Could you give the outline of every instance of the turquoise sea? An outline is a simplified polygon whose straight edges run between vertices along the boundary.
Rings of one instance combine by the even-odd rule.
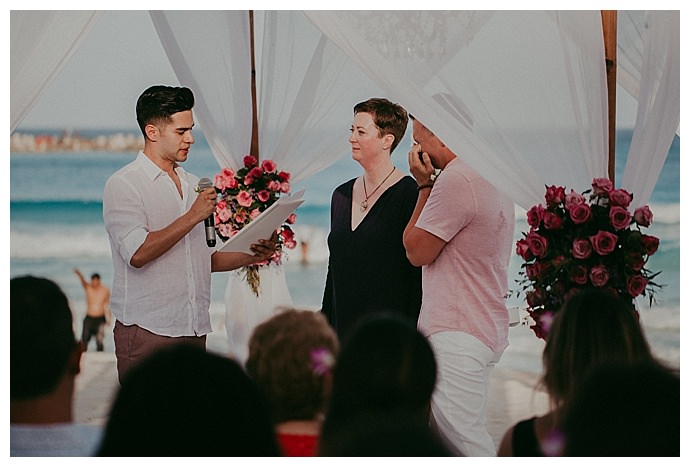
[[[72,270],[77,267],[86,275],[99,272],[105,284],[112,283],[112,267],[109,246],[102,219],[102,188],[110,174],[133,159],[134,153],[101,152],[61,153],[10,153],[10,276],[29,274],[49,277],[60,285],[71,300],[77,318],[74,325],[80,328],[85,306],[81,285]],[[654,214],[654,223],[646,232],[661,239],[659,251],[650,260],[648,268],[662,272],[657,280],[666,285],[657,295],[657,304],[638,303],[645,330],[655,351],[660,357],[679,367],[680,354],[680,144],[676,137],[649,204]],[[304,187],[306,202],[297,210],[297,237],[310,241],[306,264],[302,262],[300,249],[289,250],[285,266],[287,280],[295,305],[313,309],[319,309],[326,273],[330,194],[337,185],[361,173],[360,166],[345,153],[337,163],[293,187],[295,191]],[[515,326],[510,331],[510,346],[499,365],[521,370],[539,371],[542,344],[526,326]],[[225,333],[223,325],[225,287],[228,273],[216,273],[212,279],[212,313],[215,331],[209,339],[209,347],[222,350]],[[202,177],[212,177],[219,169],[204,138],[198,136],[184,169]],[[618,136],[618,179],[622,178],[623,158],[630,141],[630,131],[621,131]],[[516,208],[516,239],[527,227],[522,209]],[[405,143],[393,156],[396,165],[407,171]],[[519,259],[516,255],[511,265],[511,285],[517,277]],[[512,299],[511,306],[521,306],[517,299]],[[112,349],[112,342],[107,340],[106,350]],[[110,130],[92,133],[114,133]]]

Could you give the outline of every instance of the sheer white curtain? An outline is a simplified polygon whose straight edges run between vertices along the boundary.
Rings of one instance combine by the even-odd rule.
[[[588,188],[594,176],[605,176],[607,171],[606,92],[601,20],[599,11],[546,12],[531,11],[306,11],[307,16],[336,43],[384,89],[431,129],[461,157],[525,208],[543,200],[544,185],[563,184],[578,191]]]
[[[63,67],[103,13],[102,11],[24,11],[12,10],[10,14],[10,79],[11,91],[10,132],[15,130]]]
[[[679,11],[624,11],[619,13],[619,61],[621,72],[620,82],[629,93],[637,99],[638,105],[633,135],[621,186],[634,194],[633,207],[645,204],[651,195],[667,156],[675,134],[679,134],[680,114],[680,26]]]
[[[369,97],[377,88],[334,44],[329,42],[299,11],[255,11],[256,79],[257,85],[260,159],[273,159],[281,169],[291,172],[293,187],[299,188],[298,183],[349,153],[347,138],[354,104]],[[195,115],[220,166],[240,168],[243,156],[250,151],[251,128],[249,20],[248,11],[152,11],[151,16],[164,48],[181,83],[193,89],[196,98]],[[261,295],[257,300],[238,274],[230,273],[226,293],[226,327],[232,352],[242,362],[246,357],[246,342],[254,326],[272,314],[276,306],[292,304],[283,269],[271,267],[261,269]]]

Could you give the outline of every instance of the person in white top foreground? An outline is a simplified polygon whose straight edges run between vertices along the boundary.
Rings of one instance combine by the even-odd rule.
[[[209,314],[211,271],[228,271],[263,261],[271,257],[275,250],[275,237],[252,246],[253,255],[233,252],[219,252],[207,245],[203,221],[214,213],[216,201],[215,188],[198,189],[199,178],[184,171],[179,164],[185,162],[194,140],[192,132],[194,96],[189,88],[156,85],[145,90],[139,98],[136,107],[137,120],[145,139],[144,147],[135,160],[112,175],[106,183],[103,196],[103,216],[110,243],[114,268],[114,276],[111,297],[111,311],[116,320],[113,330],[119,380],[135,364],[158,348],[175,343],[186,342],[206,348],[206,335],[212,331]]]
[[[73,327],[73,317],[67,298],[59,286],[49,279],[21,275],[10,280],[10,416],[10,456],[53,457],[61,456],[82,457],[94,455],[102,437],[102,427],[73,423],[73,401],[75,378],[79,374],[82,346],[75,338]]]

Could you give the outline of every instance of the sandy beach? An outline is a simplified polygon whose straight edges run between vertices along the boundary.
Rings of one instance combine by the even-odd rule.
[[[493,373],[490,388],[488,421],[489,431],[497,446],[508,427],[520,420],[546,411],[548,402],[545,394],[540,391],[535,391],[534,387],[539,375],[532,373],[497,367]],[[109,409],[118,388],[115,354],[111,352],[101,352],[89,351],[83,354],[81,372],[77,379],[74,410],[75,421],[79,423],[102,425],[106,423]]]

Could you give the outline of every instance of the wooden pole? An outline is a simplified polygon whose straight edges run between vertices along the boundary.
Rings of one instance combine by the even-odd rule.
[[[607,79],[608,101],[608,139],[609,143],[608,166],[608,170],[609,178],[615,186],[615,155],[616,133],[616,91],[617,75],[616,71],[617,67],[617,10],[602,10],[601,12],[603,31],[605,56]]]
[[[254,45],[254,19],[253,10],[249,10],[250,37],[251,69],[251,88],[252,110],[252,134],[251,139],[250,154],[259,159],[260,155],[259,150],[258,111],[257,106],[256,79],[255,50]]]

